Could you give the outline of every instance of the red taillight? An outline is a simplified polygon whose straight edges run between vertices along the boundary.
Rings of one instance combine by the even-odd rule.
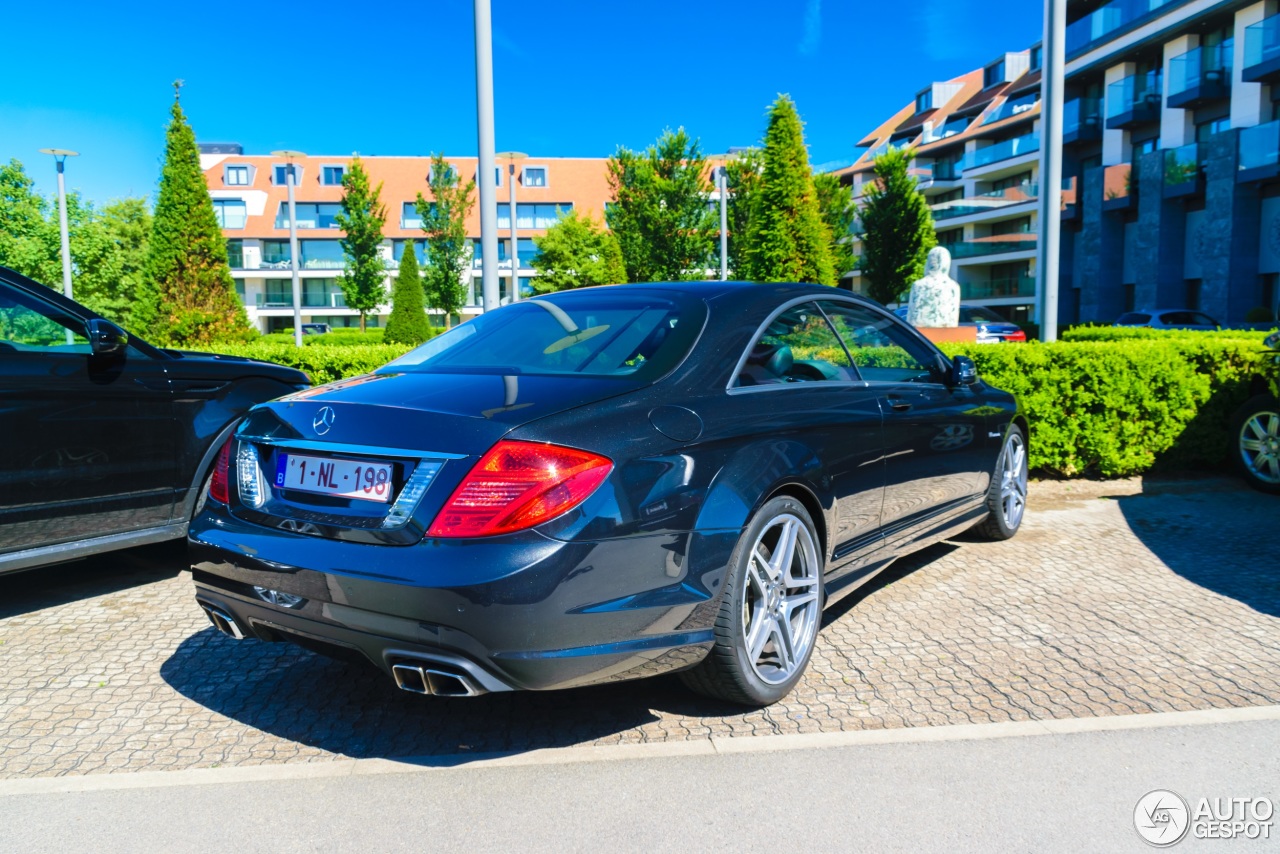
[[[209,486],[209,496],[220,503],[228,503],[228,484],[230,449],[233,440],[229,439],[222,447],[218,453]]]
[[[1008,335],[1006,340],[1012,342],[1027,342],[1027,337],[1024,330],[1018,329]]]
[[[455,490],[429,529],[428,537],[482,537],[530,528],[568,511],[586,499],[610,473],[613,465],[609,459],[595,454],[554,445],[515,441],[501,441],[483,456]]]

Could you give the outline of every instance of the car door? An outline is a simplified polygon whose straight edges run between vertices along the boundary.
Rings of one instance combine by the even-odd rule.
[[[22,288],[0,281],[0,456],[0,553],[166,525],[172,509],[175,483],[174,432],[164,365],[129,345],[123,355],[92,355],[83,318]]]
[[[943,521],[971,510],[984,493],[993,463],[993,441],[987,436],[985,412],[979,394],[968,386],[947,386],[941,357],[912,331],[888,314],[857,303],[834,300],[822,303],[847,347],[860,376],[878,396],[884,412],[885,487],[881,521],[887,547],[895,550],[929,533]]]
[[[763,437],[766,443],[797,445],[807,448],[820,471],[805,473],[829,485],[834,504],[828,539],[833,580],[866,563],[882,544],[879,531],[884,482],[882,418],[878,395],[855,375],[849,356],[816,302],[809,300],[787,306],[770,318],[741,360],[730,394],[729,410],[743,428]]]

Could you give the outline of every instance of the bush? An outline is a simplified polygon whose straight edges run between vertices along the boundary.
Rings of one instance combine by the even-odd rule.
[[[1056,342],[1051,344],[1005,345],[943,344],[948,356],[962,353],[973,358],[984,381],[1018,396],[1030,423],[1030,467],[1048,475],[1122,477],[1143,473],[1154,468],[1191,468],[1223,465],[1229,444],[1227,427],[1232,412],[1248,397],[1250,378],[1266,369],[1260,335],[1253,333],[1165,333],[1146,329],[1158,336],[1121,336],[1137,340]]]
[[[298,348],[291,341],[282,344],[271,341],[262,341],[244,344],[238,343],[216,344],[190,348],[278,363],[305,371],[317,385],[370,372],[410,350],[409,346],[385,344],[358,344],[347,346],[319,346]]]
[[[1142,340],[1187,340],[1191,341],[1214,340],[1240,340],[1261,342],[1266,336],[1265,331],[1225,329],[1215,331],[1160,329],[1145,327],[1124,327],[1087,325],[1071,327],[1063,331],[1060,337],[1062,341],[1084,342]]]
[[[1269,323],[1275,321],[1276,317],[1269,307],[1260,305],[1249,309],[1245,316],[1245,322],[1252,323]]]
[[[361,334],[357,327],[335,329],[329,333],[304,335],[303,340],[304,346],[354,346],[384,343],[384,329],[372,328]],[[258,340],[265,343],[294,346],[294,337],[292,332],[280,332],[261,336]],[[444,330],[431,328],[428,338]]]

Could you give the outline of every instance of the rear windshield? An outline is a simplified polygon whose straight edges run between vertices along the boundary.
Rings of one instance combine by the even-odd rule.
[[[475,373],[511,375],[554,375],[627,378],[639,382],[652,382],[676,366],[688,352],[706,317],[704,302],[675,292],[632,290],[623,285],[537,298],[487,312],[435,338],[385,366],[379,372]]]
[[[1129,325],[1133,326],[1144,325],[1150,321],[1151,317],[1149,314],[1136,312],[1122,314],[1116,321],[1116,325],[1123,326]]]
[[[972,307],[962,306],[960,310],[960,322],[1009,322],[1004,318],[989,309],[981,307]]]

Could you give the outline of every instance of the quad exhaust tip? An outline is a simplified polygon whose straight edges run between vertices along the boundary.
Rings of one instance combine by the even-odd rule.
[[[462,697],[477,696],[487,692],[475,683],[470,676],[462,672],[439,669],[439,665],[422,663],[397,663],[392,666],[392,673],[399,688],[409,692],[424,695]]]
[[[200,606],[214,627],[223,634],[238,640],[244,639],[245,635],[238,625],[234,618],[220,608],[200,602]]]

